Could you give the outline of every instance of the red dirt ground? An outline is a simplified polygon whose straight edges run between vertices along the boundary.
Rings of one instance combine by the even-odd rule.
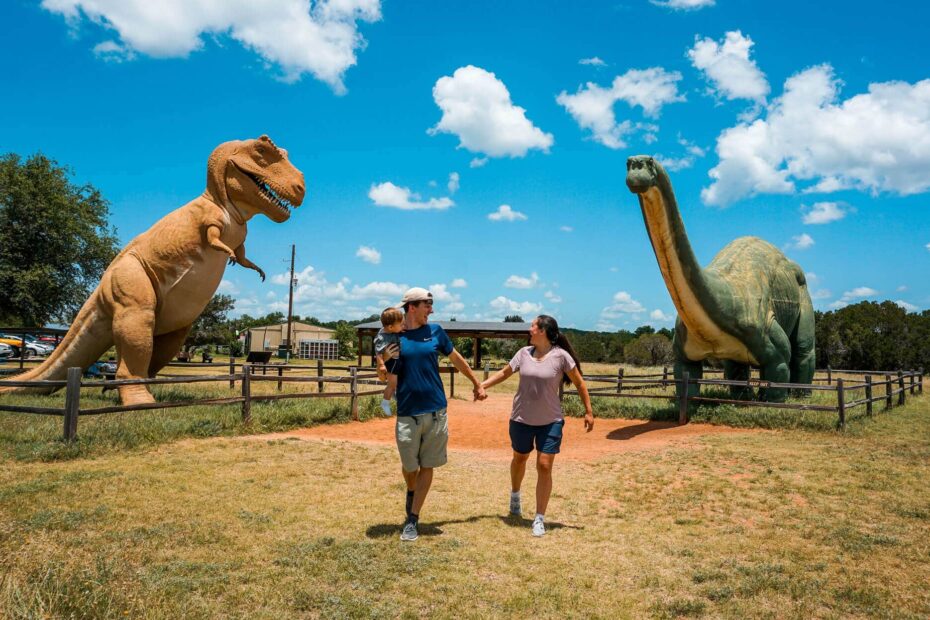
[[[689,424],[681,427],[672,422],[613,419],[595,419],[594,430],[586,434],[581,418],[566,418],[560,460],[593,460],[625,451],[657,449],[672,446],[696,446],[696,439],[707,435],[758,432],[750,430],[703,424]],[[508,423],[513,395],[492,393],[487,400],[479,403],[449,399],[450,450],[480,451],[493,458],[509,459],[511,454],[508,431]],[[331,440],[380,445],[394,445],[394,417],[359,422],[325,425],[257,437],[255,439],[284,438],[324,441]]]

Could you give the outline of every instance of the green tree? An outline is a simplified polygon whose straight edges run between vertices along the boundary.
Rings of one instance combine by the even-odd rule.
[[[183,348],[188,351],[195,347],[220,344],[231,345],[236,339],[236,333],[232,323],[227,318],[227,314],[234,309],[235,301],[230,295],[218,294],[213,297],[204,310],[194,323]]]
[[[336,323],[333,338],[339,342],[339,357],[349,359],[357,356],[356,344],[357,340],[357,335],[354,324],[343,320]]]
[[[509,315],[504,318],[503,322],[510,322],[521,323],[525,322],[523,318],[519,315]]]
[[[671,342],[667,337],[661,334],[649,333],[644,333],[625,346],[626,361],[633,364],[645,366],[657,366],[669,363],[673,358]]]
[[[43,325],[53,319],[68,324],[91,292],[118,251],[116,231],[108,225],[109,205],[98,190],[89,184],[78,186],[69,181],[70,170],[39,153],[23,161],[17,154],[0,155],[0,323],[11,325]]]

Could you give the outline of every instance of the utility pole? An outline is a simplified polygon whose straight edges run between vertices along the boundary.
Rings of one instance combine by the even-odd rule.
[[[289,290],[288,317],[287,318],[287,360],[289,363],[289,358],[292,351],[292,344],[291,340],[292,336],[292,319],[293,299],[294,281],[295,245],[292,244],[290,271]]]

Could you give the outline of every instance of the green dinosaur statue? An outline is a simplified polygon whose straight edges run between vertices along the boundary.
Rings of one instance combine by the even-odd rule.
[[[689,243],[669,178],[662,166],[648,155],[628,158],[626,183],[631,192],[638,194],[646,226],[661,272],[678,313],[673,344],[676,380],[686,370],[691,378],[702,378],[702,361],[710,356],[723,360],[725,379],[744,380],[749,377],[750,367],[759,367],[764,380],[779,383],[811,384],[815,366],[815,329],[813,308],[802,269],[771,244],[757,237],[743,237],[730,242],[704,270],[699,265]],[[764,400],[782,402],[787,396],[785,389],[768,388],[761,395]],[[744,388],[731,388],[734,396],[752,395]],[[689,395],[697,395],[699,386],[690,386]]]
[[[288,161],[287,152],[264,135],[257,139],[222,143],[211,153],[207,165],[207,187],[205,193],[156,222],[150,229],[133,239],[108,266],[99,284],[78,313],[64,339],[47,360],[39,366],[15,378],[19,380],[64,380],[69,367],[87,368],[115,343],[118,357],[117,380],[153,377],[178,353],[192,325],[214,295],[229,261],[257,271],[264,281],[265,273],[245,256],[246,222],[260,212],[278,224],[290,218],[290,208],[301,204],[305,194],[304,175]],[[129,405],[155,402],[145,385],[120,386],[121,403]],[[2,388],[0,392],[21,391],[49,393],[53,388]]]

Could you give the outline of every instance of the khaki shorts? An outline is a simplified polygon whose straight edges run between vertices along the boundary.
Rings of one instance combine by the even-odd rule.
[[[432,468],[444,465],[447,461],[448,425],[446,408],[433,412],[414,416],[398,416],[396,420],[396,427],[395,432],[397,445],[404,471],[412,472],[422,467],[427,468]]]

